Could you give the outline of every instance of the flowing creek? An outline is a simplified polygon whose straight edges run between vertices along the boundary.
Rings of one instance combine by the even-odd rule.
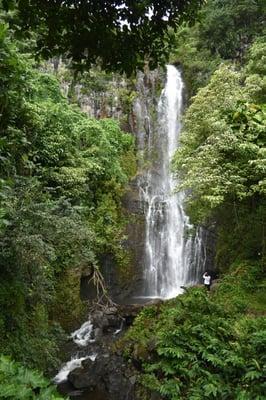
[[[70,360],[64,364],[53,380],[58,386],[59,391],[63,394],[67,394],[71,399],[80,400],[134,400],[135,370],[129,367],[122,356],[122,350],[117,349],[113,352],[113,347],[117,339],[132,322],[135,317],[143,306],[141,305],[124,305],[124,306],[97,308],[92,312],[87,322],[83,323],[81,327],[73,332],[69,337],[70,344],[72,343],[70,352],[72,355]]]

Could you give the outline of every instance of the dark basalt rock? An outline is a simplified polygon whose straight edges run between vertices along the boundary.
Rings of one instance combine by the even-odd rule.
[[[68,379],[76,389],[88,389],[95,390],[106,393],[108,400],[134,400],[134,394],[136,379],[133,372],[131,373],[126,366],[122,357],[115,354],[104,354],[99,356],[98,356],[94,362],[88,359],[82,363],[82,367],[74,370],[69,374]]]
[[[88,344],[90,351],[86,354],[97,354],[95,361],[93,361],[89,358],[83,361],[81,367],[75,369],[68,374],[68,384],[71,388],[71,390],[64,392],[71,395],[71,399],[92,400],[100,399],[103,400],[135,400],[135,390],[137,379],[135,369],[125,361],[121,354],[121,349],[116,348],[114,344],[118,336],[123,333],[124,329],[131,324],[134,319],[144,306],[140,304],[132,305],[120,305],[109,307],[96,309],[91,313],[90,317],[94,327],[94,334],[95,342]],[[77,392],[77,396],[71,394]],[[82,393],[80,398],[79,393]]]
[[[103,361],[103,357],[101,357],[102,360],[95,360],[94,362],[89,359],[85,360],[82,364],[82,367],[76,369],[70,372],[68,379],[73,385],[76,389],[80,389],[89,388],[93,389],[98,386],[99,386],[101,378],[104,373],[105,363],[101,362]]]

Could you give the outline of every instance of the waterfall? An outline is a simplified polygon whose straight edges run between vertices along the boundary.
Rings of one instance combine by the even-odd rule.
[[[188,232],[193,228],[184,210],[185,193],[174,193],[177,182],[171,173],[170,162],[179,144],[179,136],[181,129],[181,122],[184,86],[180,71],[173,66],[167,65],[167,71],[166,84],[161,93],[155,114],[155,122],[152,127],[151,120],[152,114],[150,109],[152,102],[147,99],[147,88],[145,96],[145,101],[138,99],[135,109],[138,114],[139,127],[141,120],[144,128],[138,133],[139,149],[143,152],[146,166],[145,171],[139,180],[140,195],[144,210],[146,235],[145,244],[144,271],[144,297],[170,298],[182,293],[182,286],[191,284],[197,281],[198,267],[202,245],[198,231],[194,238]]]

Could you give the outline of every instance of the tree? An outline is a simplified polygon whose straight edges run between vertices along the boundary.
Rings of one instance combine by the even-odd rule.
[[[17,1],[7,0],[2,2],[7,10],[11,8],[12,4],[16,6],[18,11],[12,25],[25,32],[31,29],[37,32],[37,50],[46,57],[65,54],[77,64],[89,66],[99,60],[105,69],[124,71],[130,73],[136,68],[143,68],[146,59],[151,67],[155,67],[159,62],[164,63],[167,57],[171,41],[167,31],[169,26],[173,27],[185,20],[191,22],[195,19],[197,10],[205,2],[201,0],[185,1],[161,0],[157,1],[147,0],[121,0],[89,1],[85,0],[79,1],[73,0],[41,1],[19,0]]]
[[[210,0],[205,2],[204,6],[199,10],[197,21],[193,26],[189,26],[186,22],[179,26],[179,27],[173,35],[173,48],[171,51],[171,63],[176,64],[181,64],[188,94],[188,98],[196,94],[197,90],[201,87],[207,84],[212,74],[217,68],[222,61],[233,60],[238,65],[244,65],[247,53],[253,42],[259,35],[263,35],[265,27],[264,21],[266,9],[264,0]],[[265,50],[262,43],[257,48],[256,52],[260,52],[261,65],[265,65],[263,58]]]
[[[185,123],[185,129],[181,140],[183,145],[178,150],[174,159],[174,169],[182,179],[181,188],[193,189],[189,196],[191,204],[206,217],[214,209],[226,202],[233,203],[257,195],[262,195],[265,191],[263,148],[265,141],[264,132],[266,120],[265,113],[265,105],[251,103],[252,99],[249,92],[249,88],[241,85],[241,74],[226,66],[221,66],[213,76],[209,84],[198,92],[186,114]]]
[[[265,195],[266,191],[265,170],[265,132],[266,120],[265,97],[265,67],[263,63],[263,58],[265,47],[265,40],[261,38],[251,46],[247,59],[246,65],[240,70],[228,65],[222,65],[213,75],[208,85],[198,91],[186,113],[184,121],[184,131],[181,137],[181,145],[174,156],[173,167],[182,182],[178,187],[188,190],[187,203],[189,212],[193,222],[217,225],[217,240],[216,265],[223,270],[237,259],[261,259],[262,264],[265,256]]]
[[[258,34],[263,33],[265,16],[265,2],[262,0],[212,0],[207,2],[206,6],[202,10],[201,17],[202,23],[200,24],[199,35],[202,46],[209,49],[214,54],[219,55],[224,59],[235,59],[242,58],[246,50]]]

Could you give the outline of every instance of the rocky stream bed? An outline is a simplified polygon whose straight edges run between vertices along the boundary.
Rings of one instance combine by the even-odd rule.
[[[87,321],[82,324],[82,326],[71,334],[68,345],[66,347],[70,360],[64,364],[54,379],[58,386],[58,390],[63,394],[67,394],[72,400],[134,400],[137,377],[136,369],[131,366],[122,355],[123,349],[119,349],[115,344],[131,324],[144,305],[138,304],[132,305],[124,305],[100,308],[98,307],[91,312]]]

